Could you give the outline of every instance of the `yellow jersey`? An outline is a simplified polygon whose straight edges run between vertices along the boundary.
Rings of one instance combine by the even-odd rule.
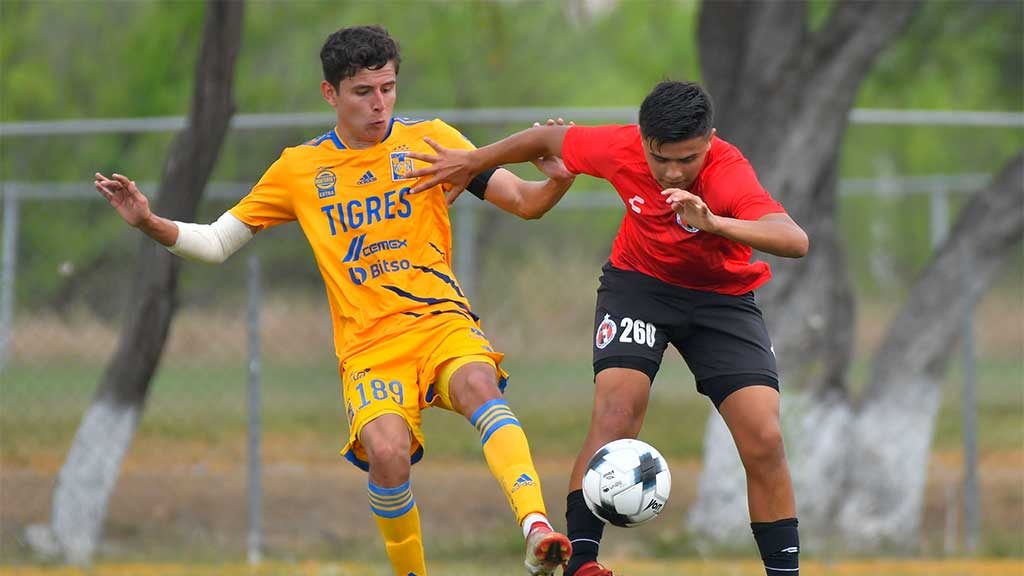
[[[332,318],[336,353],[341,360],[409,327],[415,319],[427,315],[454,314],[476,319],[451,267],[451,227],[445,198],[440,186],[414,195],[408,193],[415,181],[406,176],[415,167],[408,151],[434,152],[422,139],[427,136],[447,148],[472,149],[472,144],[456,130],[440,120],[422,121],[394,118],[383,141],[367,149],[349,149],[333,130],[300,146],[286,148],[246,197],[229,211],[248,226],[261,229],[297,220],[311,247],[325,284]]]

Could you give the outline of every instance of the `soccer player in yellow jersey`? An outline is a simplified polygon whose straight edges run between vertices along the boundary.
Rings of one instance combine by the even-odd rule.
[[[426,572],[418,509],[410,487],[410,468],[423,454],[421,411],[431,405],[462,413],[478,429],[486,462],[501,486],[526,537],[526,568],[531,575],[550,575],[569,558],[571,545],[565,536],[553,530],[547,518],[539,481],[523,430],[502,395],[506,373],[499,367],[503,356],[491,347],[451,269],[451,231],[443,188],[424,194],[408,194],[414,183],[407,174],[415,168],[408,152],[428,152],[425,136],[448,147],[473,148],[460,133],[440,120],[419,122],[393,117],[400,57],[397,43],[380,26],[345,27],[329,36],[320,53],[324,75],[320,93],[338,114],[335,128],[299,146],[285,149],[247,196],[211,225],[175,222],[154,215],[133,181],[117,173],[110,179],[97,172],[95,186],[126,221],[181,256],[220,263],[262,229],[297,220],[314,253],[327,290],[350,435],[341,454],[368,473],[368,502],[397,576],[424,576]],[[529,183],[500,168],[477,176],[468,189],[497,206],[525,217],[541,214],[557,202],[573,181],[559,159],[547,158],[535,162],[549,180]]]

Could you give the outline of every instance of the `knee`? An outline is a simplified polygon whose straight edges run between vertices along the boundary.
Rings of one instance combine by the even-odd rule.
[[[744,464],[748,471],[755,471],[773,468],[785,464],[785,454],[783,438],[780,427],[777,423],[762,425],[750,433],[744,440],[742,446],[737,446]]]
[[[642,425],[643,411],[637,407],[627,403],[603,402],[597,402],[595,406],[592,425],[602,431],[619,438],[634,437],[638,435]]]
[[[453,401],[457,409],[468,417],[479,407],[490,400],[501,397],[501,394],[497,386],[496,374],[491,366],[483,365],[467,365],[465,371],[456,388],[452,390]]]
[[[367,452],[371,465],[392,465],[409,459],[410,444],[408,438],[403,440],[398,439],[387,441],[380,441],[366,446]]]
[[[410,452],[411,442],[408,430],[402,421],[402,426],[379,426],[368,434],[365,428],[361,438],[361,442],[366,451],[371,469],[390,477],[395,475],[407,474],[410,465]]]

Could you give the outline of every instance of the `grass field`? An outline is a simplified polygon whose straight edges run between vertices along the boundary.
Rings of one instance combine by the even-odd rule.
[[[8,576],[393,576],[388,568],[362,564],[330,563],[326,564],[310,563],[283,564],[271,563],[257,567],[245,565],[158,565],[150,564],[100,565],[91,569],[20,567],[8,567],[2,572]],[[1024,572],[1024,561],[983,561],[961,560],[929,561],[908,560],[898,561],[887,560],[831,563],[803,562],[800,571],[805,576],[1018,576]],[[661,562],[621,562],[615,565],[617,572],[629,576],[763,576],[764,568],[755,562],[689,561],[665,561]],[[519,567],[497,568],[492,564],[476,563],[448,563],[430,566],[431,573],[446,576],[521,576],[523,572]]]
[[[0,395],[6,408],[0,410],[0,461],[10,466],[62,457],[97,384],[102,368],[82,364],[62,366],[10,366],[0,382]],[[147,411],[136,442],[152,439],[219,444],[244,437],[247,419],[245,390],[246,376],[242,366],[169,363],[160,370],[153,384]],[[588,424],[592,373],[586,361],[555,360],[527,363],[510,360],[506,365],[512,376],[506,395],[527,429],[536,455],[557,457],[574,455]],[[269,438],[297,435],[324,445],[336,444],[347,433],[333,361],[309,364],[266,363],[263,378],[263,433]],[[669,354],[655,384],[643,436],[669,457],[699,458],[703,439],[703,423],[711,405],[694,390],[692,377],[675,353]],[[1016,450],[1024,447],[1024,387],[1024,366],[1019,359],[985,359],[979,366],[979,444],[982,451]],[[431,456],[477,458],[479,444],[461,419],[434,409],[424,419]],[[961,441],[958,374],[954,366],[945,390],[946,396],[936,427],[935,451],[957,450]],[[854,367],[854,380],[866,369],[862,362]]]
[[[365,477],[336,456],[347,433],[333,357],[323,346],[328,336],[308,318],[269,311],[268,324],[310,327],[310,332],[266,333],[263,381],[264,555],[275,562],[344,559],[365,564],[271,563],[257,571],[230,563],[245,557],[246,380],[243,331],[225,329],[231,345],[219,350],[206,347],[190,328],[205,318],[181,317],[152,387],[144,418],[125,461],[107,521],[99,568],[87,572],[21,567],[38,561],[21,544],[24,527],[47,519],[53,483],[115,341],[109,329],[40,325],[38,331],[18,331],[19,354],[0,376],[0,574],[180,575],[385,574],[381,543],[365,514]],[[522,537],[509,529],[506,505],[481,460],[478,437],[461,417],[431,409],[424,418],[428,457],[415,470],[415,483],[422,512],[433,574],[516,574]],[[619,534],[605,549],[629,575],[760,574],[756,565],[720,560],[753,558],[752,541],[741,550],[716,552],[717,563],[690,561],[704,555],[682,530],[685,510],[694,499],[709,401],[695,393],[692,377],[677,354],[670,350],[656,383],[642,438],[657,446],[673,462],[674,486],[668,519]],[[997,346],[979,347],[978,383],[983,519],[980,552],[983,557],[1024,558],[1024,363],[1019,349],[1020,329],[1011,322]],[[512,354],[505,366],[513,374],[507,396],[527,430],[553,516],[560,517],[565,476],[588,423],[592,373],[586,358],[573,355],[526,361],[524,354]],[[948,515],[958,502],[961,464],[960,371],[952,365],[937,423],[919,555],[944,556]],[[812,553],[807,555],[804,574],[1024,574],[1020,562],[891,562],[878,564],[827,562]],[[854,364],[850,382],[864,382],[868,364],[863,358]],[[436,536],[436,528],[466,525],[446,539]],[[994,336],[988,327],[978,335],[982,345]],[[480,559],[511,568],[498,572]],[[651,565],[625,561],[652,558]],[[177,565],[184,558],[200,564]]]

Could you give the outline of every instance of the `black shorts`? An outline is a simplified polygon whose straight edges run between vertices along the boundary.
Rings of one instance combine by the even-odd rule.
[[[695,377],[698,391],[711,399],[717,408],[730,393],[747,386],[764,385],[779,389],[776,360],[762,315],[755,302],[753,292],[735,296],[678,287],[641,273],[613,268],[609,262],[604,267],[597,295],[593,359],[595,376],[604,369],[617,367],[634,369],[645,373],[653,382],[659,368],[666,345],[671,342],[681,354]]]

